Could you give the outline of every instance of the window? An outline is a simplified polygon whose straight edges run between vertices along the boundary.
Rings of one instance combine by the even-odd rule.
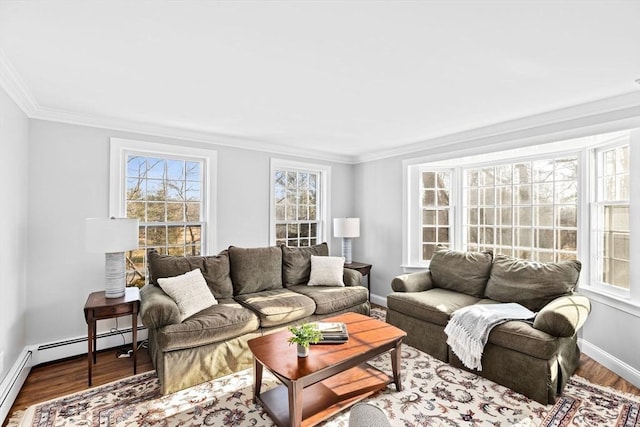
[[[623,130],[530,147],[449,159],[443,157],[425,164],[417,160],[405,160],[404,190],[403,261],[406,272],[427,267],[436,245],[443,245],[462,250],[490,250],[495,253],[544,262],[577,259],[582,260],[581,288],[607,304],[632,303],[623,306],[635,311],[640,300],[640,288],[634,285],[640,273],[640,266],[631,262],[630,254],[636,251],[640,237],[640,221],[634,211],[640,202],[633,197],[638,193],[634,186],[640,179],[639,169],[632,166],[640,163],[640,143],[638,130]]]
[[[130,251],[126,253],[127,271],[127,285],[132,286],[143,286],[146,281],[146,253],[148,248],[156,248],[159,253],[171,255],[200,255],[206,252],[207,237],[211,236],[208,209],[211,197],[209,173],[215,153],[204,150],[197,154],[198,150],[179,148],[164,145],[112,139],[112,190],[117,189],[112,196],[112,216],[135,218],[139,219],[139,246],[137,250]]]
[[[463,169],[464,179],[464,228],[466,237],[463,247],[468,250],[490,250],[495,253],[546,262],[577,258],[577,244],[578,160],[577,156],[547,158]]]
[[[629,179],[630,149],[627,138],[622,137],[622,144],[618,141],[612,145],[595,152],[596,185],[595,222],[593,229],[595,236],[596,248],[597,282],[602,284],[629,290],[630,253],[629,242],[630,238],[629,195]]]
[[[421,244],[422,248],[421,252],[423,261],[430,260],[437,246],[444,246],[448,247],[450,243],[451,218],[450,211],[451,210],[450,201],[451,171],[434,171],[426,170],[421,173],[421,221],[422,237]]]
[[[271,175],[272,200],[271,205],[271,241],[277,245],[283,244],[293,247],[314,245],[326,241],[327,193],[330,167],[277,160],[272,160]]]

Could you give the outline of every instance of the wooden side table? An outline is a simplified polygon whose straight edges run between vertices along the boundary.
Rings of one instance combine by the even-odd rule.
[[[372,266],[371,264],[362,263],[354,261],[348,264],[344,263],[344,268],[346,268],[354,270],[359,271],[362,275],[367,277],[367,288],[369,296],[368,297],[370,302],[370,273]]]
[[[127,287],[124,296],[119,298],[105,298],[105,291],[94,292],[90,294],[84,307],[84,312],[88,327],[88,385],[92,386],[92,372],[93,366],[96,362],[96,347],[97,341],[96,324],[97,320],[114,318],[130,314],[132,317],[133,370],[134,376],[137,372],[137,320],[140,302],[140,296],[139,289],[135,287]]]

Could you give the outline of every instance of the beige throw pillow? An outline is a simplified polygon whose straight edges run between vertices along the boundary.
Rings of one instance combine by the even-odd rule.
[[[319,256],[311,255],[311,265],[310,278],[308,284],[310,286],[345,286],[343,280],[344,257]]]
[[[159,285],[176,303],[181,314],[181,321],[209,307],[218,303],[208,287],[200,269],[196,269],[182,275],[169,278],[161,278],[157,279]]]

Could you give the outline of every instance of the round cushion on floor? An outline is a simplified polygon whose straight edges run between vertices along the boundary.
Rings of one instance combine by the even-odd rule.
[[[383,410],[376,406],[368,403],[358,403],[351,408],[349,419],[349,427],[390,427],[391,425],[386,415]]]

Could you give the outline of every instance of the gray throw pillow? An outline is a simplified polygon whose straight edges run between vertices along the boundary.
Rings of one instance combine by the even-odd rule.
[[[282,252],[282,266],[283,282],[285,286],[290,286],[302,284],[307,284],[310,278],[311,268],[311,256],[328,256],[329,254],[327,242],[309,247],[288,247],[284,245],[281,246]]]
[[[438,287],[482,298],[492,266],[492,252],[469,252],[449,250],[437,250],[432,257],[429,268],[433,283]]]
[[[231,273],[231,277],[235,296],[263,291],[282,288],[282,251],[280,247],[243,248],[231,246],[229,250]]]
[[[554,263],[553,262],[545,263],[520,259],[502,255],[496,255],[490,277],[485,290],[486,297],[499,302],[516,302],[535,312],[539,311],[551,301],[561,296],[570,295],[574,289],[578,280],[582,264],[576,260],[571,260]]]
[[[199,268],[207,284],[216,299],[225,299],[233,297],[233,289],[230,274],[230,266],[228,253],[226,249],[214,256],[172,256],[159,254],[154,248],[147,251],[149,275],[149,283],[158,285],[158,279],[178,276]]]

